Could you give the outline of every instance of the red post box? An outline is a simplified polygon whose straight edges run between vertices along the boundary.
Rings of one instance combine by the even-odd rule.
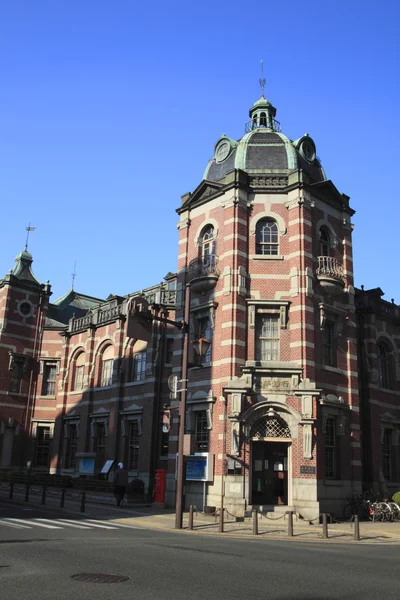
[[[157,469],[155,476],[155,485],[154,502],[159,503],[165,503],[166,479],[166,469]]]

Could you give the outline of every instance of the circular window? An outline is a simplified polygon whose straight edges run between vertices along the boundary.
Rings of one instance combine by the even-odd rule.
[[[33,312],[33,307],[30,302],[24,301],[19,304],[18,309],[19,313],[24,316],[30,316]]]
[[[217,145],[215,151],[215,159],[217,163],[223,162],[229,155],[231,151],[231,146],[228,140],[227,140],[222,139]]]
[[[311,141],[307,140],[301,144],[301,152],[304,158],[309,162],[313,162],[315,158],[315,149],[314,145]]]

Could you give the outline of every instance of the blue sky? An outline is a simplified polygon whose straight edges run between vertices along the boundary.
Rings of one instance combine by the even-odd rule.
[[[2,234],[0,238],[0,277],[12,267],[15,256],[24,246],[26,224],[36,225],[29,248],[34,257],[34,272],[41,281],[51,280],[55,299],[70,289],[72,268],[77,260],[76,290],[99,297],[136,291],[156,283],[177,266],[177,209],[182,194],[198,186],[215,143],[222,132],[239,139],[248,118],[248,109],[259,96],[259,60],[264,58],[267,97],[275,104],[284,134],[295,140],[307,131],[314,139],[326,173],[339,190],[349,195],[355,211],[354,249],[356,286],[380,287],[400,304],[400,279],[397,275],[399,204],[397,187],[399,122],[399,37],[399,2],[290,0],[272,5],[223,0],[153,2],[85,0],[32,1],[2,0],[0,7],[0,194],[2,205]]]

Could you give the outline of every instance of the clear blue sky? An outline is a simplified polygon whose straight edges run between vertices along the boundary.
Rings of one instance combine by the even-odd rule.
[[[239,139],[250,107],[259,96],[259,59],[264,58],[267,96],[277,108],[283,132],[294,140],[306,132],[312,136],[327,174],[339,190],[349,195],[355,211],[354,247],[356,286],[380,287],[400,304],[400,283],[398,263],[399,183],[399,2],[362,0],[291,0],[273,3],[218,0],[154,2],[86,0],[2,0],[0,7],[0,192],[1,196],[0,277],[12,267],[17,253],[24,247],[25,227],[30,220],[35,227],[29,248],[34,258],[34,272],[41,281],[51,280],[55,299],[69,289],[75,258],[77,262],[76,290],[104,298],[110,293],[123,294],[155,284],[177,266],[177,209],[181,195],[199,185],[214,144],[222,132]]]

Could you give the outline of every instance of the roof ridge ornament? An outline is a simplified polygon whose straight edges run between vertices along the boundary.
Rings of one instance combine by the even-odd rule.
[[[28,227],[26,227],[27,234],[26,238],[25,249],[26,252],[28,250],[28,246],[29,236],[30,232],[35,230],[37,228],[35,227],[31,227],[31,224],[30,221]]]
[[[261,70],[261,78],[259,79],[260,89],[261,87],[262,96],[260,97],[264,98],[264,92],[266,81],[265,77],[264,79],[263,59],[260,60]]]

